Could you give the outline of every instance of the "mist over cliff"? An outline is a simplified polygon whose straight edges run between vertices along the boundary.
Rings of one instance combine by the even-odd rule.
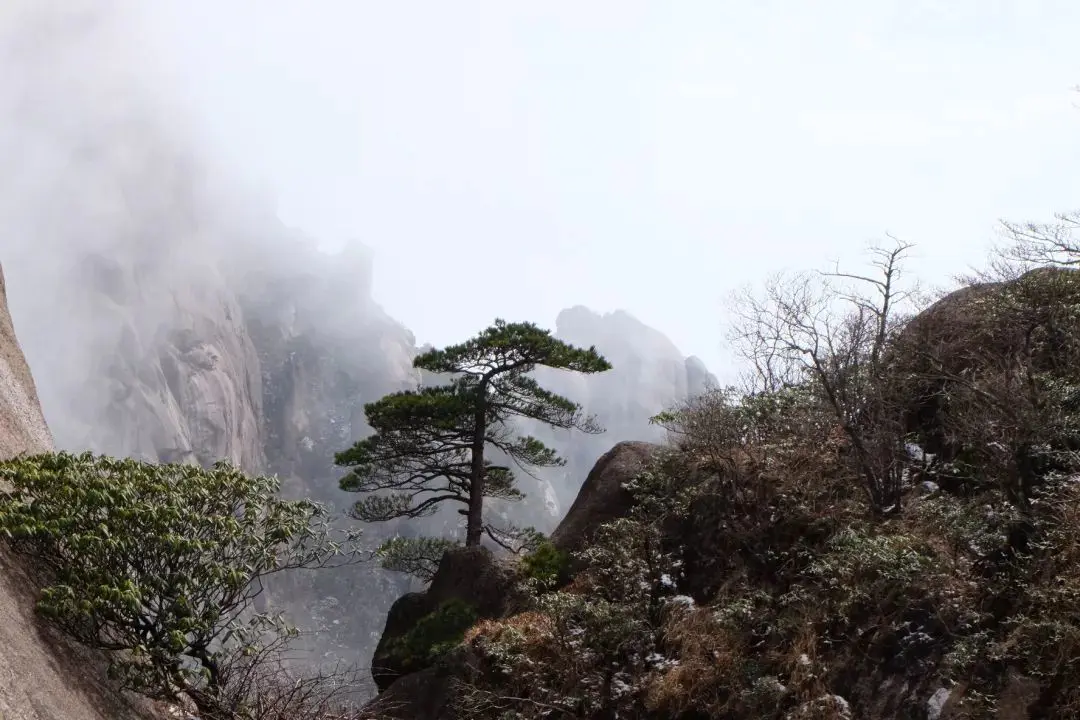
[[[212,462],[225,458],[248,471],[279,474],[287,494],[310,496],[343,510],[354,498],[338,491],[333,455],[364,435],[363,404],[422,381],[410,364],[418,349],[411,333],[372,298],[373,260],[360,243],[336,255],[323,254],[314,240],[281,224],[270,200],[253,192],[207,153],[196,124],[188,120],[142,42],[138,5],[124,1],[19,0],[0,13],[0,155],[8,161],[0,175],[0,257],[6,270],[11,307],[57,447],[164,461]],[[552,443],[569,459],[566,468],[522,480],[529,498],[511,512],[515,521],[550,530],[572,500],[593,461],[617,440],[658,438],[647,417],[711,382],[700,361],[684,358],[665,336],[621,312],[603,315],[576,306],[557,317],[555,334],[577,344],[598,346],[616,369],[593,379],[544,372],[543,382],[580,402],[609,429],[603,436],[578,437],[541,428],[526,429]],[[311,648],[325,657],[367,662],[391,601],[410,586],[403,578],[363,567],[327,575],[303,575],[270,595],[300,625],[326,631],[330,639]],[[373,539],[390,530],[371,527]]]

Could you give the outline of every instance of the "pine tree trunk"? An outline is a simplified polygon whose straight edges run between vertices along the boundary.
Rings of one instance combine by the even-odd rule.
[[[484,407],[486,388],[482,384],[479,390],[481,397],[479,402],[480,406],[475,415],[475,424],[472,448],[472,460],[469,505],[467,518],[466,547],[479,546],[482,538],[483,524],[484,472],[484,456],[486,433],[486,408]]]

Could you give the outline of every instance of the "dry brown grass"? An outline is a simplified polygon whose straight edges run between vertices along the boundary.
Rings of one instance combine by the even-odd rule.
[[[535,611],[527,611],[503,619],[491,620],[481,620],[466,631],[464,638],[465,644],[471,644],[480,638],[495,642],[504,639],[507,633],[514,633],[515,640],[525,647],[530,648],[551,639],[555,631],[555,623],[551,617],[543,613]]]
[[[705,608],[696,608],[673,616],[665,626],[665,640],[671,654],[679,659],[679,665],[652,677],[645,692],[645,706],[650,711],[676,716],[695,707],[703,709],[718,709],[724,706],[737,685],[746,651],[745,643],[737,634],[726,631],[713,620],[711,611]]]

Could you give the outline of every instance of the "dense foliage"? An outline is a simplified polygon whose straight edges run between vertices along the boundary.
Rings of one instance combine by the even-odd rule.
[[[218,706],[239,659],[292,631],[277,618],[254,612],[252,604],[267,576],[291,569],[324,566],[338,559],[345,562],[352,551],[351,538],[334,541],[324,510],[314,502],[279,500],[277,479],[246,475],[224,462],[207,469],[188,465],[160,465],[90,454],[49,453],[0,463],[0,481],[9,488],[0,497],[0,530],[16,550],[33,556],[36,566],[47,570],[39,607],[43,614],[80,642],[111,652],[111,670],[128,687],[154,697],[171,698],[183,690],[208,712]]]
[[[757,355],[762,371],[746,389],[716,390],[656,417],[674,438],[671,453],[629,485],[637,501],[631,515],[605,525],[576,560],[577,576],[559,583],[526,582],[532,602],[509,617],[479,622],[467,635],[468,654],[455,698],[461,716],[475,718],[900,718],[1073,717],[1080,713],[1080,636],[1073,623],[1080,607],[1080,330],[1080,273],[1052,268],[977,286],[942,301],[910,321],[892,323],[867,310],[844,315],[842,302],[784,306],[841,310],[840,319],[773,312],[754,340],[793,338],[776,320],[794,323],[804,341],[778,345],[786,357]],[[522,567],[525,578],[536,574],[535,559]]]

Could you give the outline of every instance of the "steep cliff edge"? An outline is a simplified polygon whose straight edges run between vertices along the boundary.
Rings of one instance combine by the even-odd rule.
[[[35,384],[15,334],[13,323],[7,307],[6,290],[2,268],[0,268],[0,456],[9,457],[23,453],[44,452],[52,447],[52,439],[39,404]]]
[[[4,550],[0,550],[0,712],[2,720],[143,720],[151,717],[149,705],[127,700],[104,680],[104,665],[97,656],[66,641],[41,623],[35,614],[33,583],[19,563]],[[3,273],[0,269],[0,459],[20,454],[42,452],[52,449],[52,440],[39,405],[33,379],[18,342],[7,306]]]

